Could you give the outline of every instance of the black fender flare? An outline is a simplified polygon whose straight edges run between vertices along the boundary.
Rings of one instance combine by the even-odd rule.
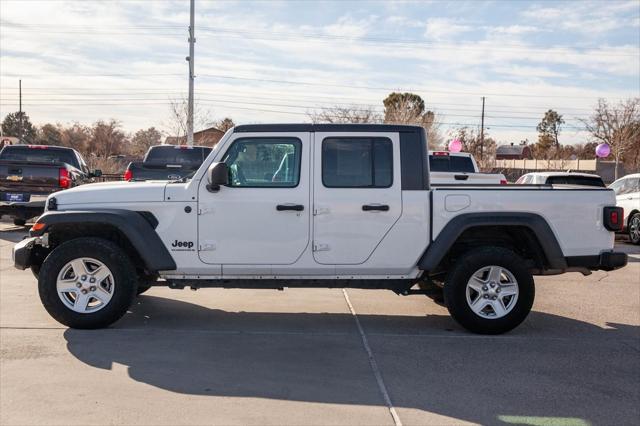
[[[451,219],[425,251],[417,264],[421,270],[430,271],[436,268],[449,250],[457,240],[466,230],[478,227],[489,226],[515,226],[529,228],[537,238],[546,259],[551,269],[558,270],[567,270],[567,263],[556,237],[548,223],[542,216],[532,213],[525,213],[483,212],[462,214]]]
[[[82,224],[103,225],[110,225],[119,230],[129,241],[144,263],[147,270],[154,272],[165,270],[176,270],[175,262],[154,228],[157,224],[156,218],[147,213],[120,209],[97,209],[89,211],[48,211],[38,218],[36,223],[46,225],[37,231],[30,230],[30,236],[41,236],[56,225],[78,225]]]

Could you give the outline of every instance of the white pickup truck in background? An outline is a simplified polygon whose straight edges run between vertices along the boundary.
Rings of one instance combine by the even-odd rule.
[[[124,315],[137,294],[152,286],[184,287],[259,288],[312,287],[386,289],[402,295],[425,294],[423,283],[441,285],[445,302],[452,316],[469,331],[492,334],[510,331],[525,319],[534,303],[534,275],[617,269],[627,264],[627,254],[614,252],[614,232],[622,229],[623,210],[617,206],[613,190],[604,188],[525,185],[462,185],[432,186],[425,131],[421,127],[388,125],[299,124],[243,125],[229,130],[191,178],[181,181],[117,182],[86,185],[49,196],[46,211],[32,227],[31,236],[14,246],[13,257],[17,269],[31,268],[38,277],[39,295],[47,311],[62,324],[77,328],[106,327]]]
[[[468,153],[455,153],[444,151],[435,151],[429,153],[430,181],[432,185],[451,184],[469,184],[473,185],[484,184],[507,184],[508,182],[503,174],[495,174],[481,173],[472,154]]]

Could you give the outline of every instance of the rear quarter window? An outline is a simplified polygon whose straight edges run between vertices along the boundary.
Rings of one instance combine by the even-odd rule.
[[[213,149],[200,147],[188,148],[168,145],[151,148],[145,157],[144,162],[170,164],[179,164],[198,165],[202,163]]]
[[[578,185],[587,186],[602,187],[606,187],[602,179],[598,177],[580,176],[551,176],[547,178],[546,184],[557,184]]]
[[[466,156],[458,156],[442,155],[440,156],[430,155],[429,160],[430,172],[453,172],[474,173],[475,171],[471,158]]]
[[[5,146],[0,153],[0,160],[16,161],[47,162],[56,163],[60,162],[68,164],[76,168],[79,168],[78,160],[73,150],[61,148],[39,147],[21,146],[14,145],[10,146]]]

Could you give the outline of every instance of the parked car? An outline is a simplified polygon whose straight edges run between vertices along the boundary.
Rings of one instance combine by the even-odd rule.
[[[43,212],[46,198],[51,193],[86,183],[91,182],[93,177],[101,176],[101,170],[90,172],[81,154],[71,148],[55,146],[35,145],[6,145],[0,152],[0,215],[8,215],[12,217],[15,225],[23,226],[28,219],[38,216]]]
[[[616,194],[617,206],[624,208],[624,232],[628,233],[630,241],[635,244],[640,244],[640,172],[622,177],[611,184],[609,188],[613,189]]]
[[[599,175],[574,172],[535,172],[531,173],[528,173],[520,177],[516,182],[516,184],[559,185],[559,184],[566,185],[594,186],[599,187],[606,187],[605,183]]]
[[[136,295],[154,285],[176,288],[192,287],[257,288],[311,287],[387,289],[402,295],[426,294],[415,286],[424,281],[441,282],[448,311],[461,325],[474,332],[492,334],[510,331],[526,318],[534,301],[534,275],[558,274],[569,271],[613,270],[627,265],[627,254],[615,252],[612,233],[622,228],[622,209],[616,206],[613,190],[572,187],[535,187],[511,185],[430,187],[426,134],[423,127],[388,125],[298,124],[237,126],[225,134],[216,148],[190,180],[169,182],[106,183],[83,186],[49,196],[49,210],[32,226],[31,235],[13,248],[14,265],[20,269],[32,268],[37,272],[40,298],[48,312],[60,323],[73,328],[103,328],[123,317]]]
[[[429,154],[430,183],[434,185],[449,184],[468,184],[472,185],[483,184],[507,184],[507,180],[503,174],[495,174],[481,173],[473,156],[469,153],[453,153],[445,151],[437,151]]]
[[[200,166],[213,148],[202,146],[172,145],[157,145],[149,148],[142,162],[131,162],[128,166],[123,177],[125,181],[166,180],[178,180],[192,175]]]

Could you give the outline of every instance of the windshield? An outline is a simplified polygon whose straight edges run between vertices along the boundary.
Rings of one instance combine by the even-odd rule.
[[[70,149],[58,148],[53,148],[45,146],[23,146],[14,145],[10,146],[5,146],[0,153],[0,160],[39,162],[61,162],[66,163],[77,168],[79,168],[78,162],[74,152]]]
[[[168,164],[185,165],[196,167],[200,165],[209,154],[212,149],[208,147],[190,147],[166,145],[153,147],[149,150],[143,162]]]

